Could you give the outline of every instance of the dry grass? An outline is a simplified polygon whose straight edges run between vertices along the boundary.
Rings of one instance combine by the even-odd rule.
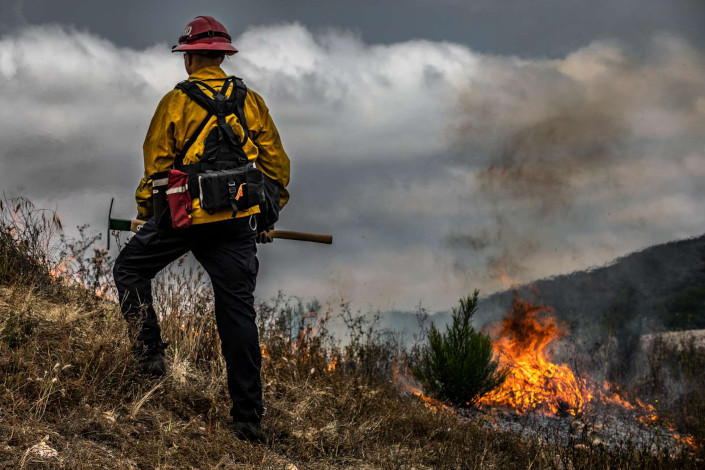
[[[701,448],[705,446],[705,387],[705,347],[701,344],[699,336],[683,332],[670,335],[654,336],[648,344],[646,351],[648,371],[633,386],[641,396],[646,397],[656,405],[657,413],[667,422],[676,423],[679,432],[692,435]]]
[[[11,252],[12,236],[0,240],[0,316],[0,468],[4,468],[229,469],[364,469],[647,468],[698,468],[699,462],[690,456],[651,455],[634,449],[609,450],[602,446],[582,445],[559,446],[488,429],[455,416],[430,410],[414,398],[402,398],[384,376],[396,348],[370,332],[363,336],[361,327],[350,335],[357,338],[350,347],[338,350],[324,328],[326,315],[318,305],[302,306],[281,298],[259,305],[259,323],[264,348],[263,373],[266,413],[263,421],[267,437],[264,444],[252,444],[235,439],[228,428],[230,403],[213,320],[211,294],[198,283],[198,272],[165,275],[154,289],[161,308],[163,332],[171,345],[167,350],[168,374],[160,380],[141,376],[130,354],[126,328],[116,303],[93,296],[94,290],[47,281],[44,266],[24,260],[22,277],[9,276],[23,250]],[[174,285],[192,285],[192,291],[174,290]],[[336,369],[329,371],[331,357],[337,358]],[[89,274],[99,280],[101,272]],[[349,316],[351,326],[360,326]]]
[[[266,356],[263,376],[265,387],[267,444],[254,446],[234,439],[227,428],[229,405],[222,370],[214,375],[212,364],[204,368],[178,348],[169,348],[170,373],[160,381],[140,376],[131,358],[123,322],[114,303],[97,301],[52,305],[29,287],[16,286],[0,291],[0,329],[4,338],[0,345],[0,376],[4,382],[0,399],[0,460],[7,469],[42,465],[75,468],[285,468],[288,462],[302,468],[394,468],[424,465],[433,468],[473,467],[472,460],[512,462],[513,458],[495,450],[493,460],[487,456],[500,440],[488,440],[484,433],[451,417],[430,412],[418,402],[400,399],[390,386],[369,383],[362,377],[314,367],[311,362],[297,361],[294,355],[282,354],[276,359]],[[42,458],[34,446],[41,443],[57,451],[57,457]]]

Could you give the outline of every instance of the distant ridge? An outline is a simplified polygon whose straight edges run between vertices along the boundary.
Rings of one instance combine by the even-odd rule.
[[[573,328],[588,333],[608,327],[621,329],[627,326],[641,333],[657,331],[699,328],[705,327],[705,235],[699,237],[660,244],[618,258],[608,265],[536,281],[519,288],[519,295],[551,305],[559,316]],[[511,304],[514,294],[511,289],[487,297],[480,302],[478,319],[479,323],[500,317]]]

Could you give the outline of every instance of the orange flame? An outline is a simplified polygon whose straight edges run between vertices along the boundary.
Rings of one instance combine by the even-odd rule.
[[[433,411],[441,411],[452,414],[456,414],[453,408],[445,404],[438,400],[424,394],[420,385],[411,376],[402,361],[398,360],[392,365],[393,383],[404,393],[418,397],[423,401],[425,406]]]
[[[75,259],[71,255],[55,264],[47,266],[48,273],[55,282],[82,287],[87,290],[92,291],[95,296],[106,300],[117,301],[117,297],[115,293],[111,291],[111,286],[108,280],[103,280],[97,285],[89,285],[82,277],[74,264]]]
[[[508,376],[502,385],[480,399],[477,405],[486,406],[500,406],[510,408],[520,414],[532,411],[548,414],[568,414],[579,417],[593,402],[615,406],[634,411],[637,420],[649,426],[660,420],[654,406],[637,399],[633,402],[626,400],[614,386],[606,381],[600,387],[584,378],[576,376],[567,365],[554,363],[547,358],[547,347],[564,334],[550,307],[534,305],[516,295],[512,308],[502,322],[496,334],[497,338],[493,345],[494,351],[499,358],[500,365],[508,369]],[[696,438],[675,433],[675,426],[667,426],[673,434],[673,438],[692,448],[697,448]]]
[[[495,268],[496,270],[496,274],[499,279],[501,285],[504,289],[508,289],[513,287],[517,285],[514,279],[511,278],[503,266],[500,265]]]
[[[56,280],[60,280],[66,277],[71,275],[72,272],[70,264],[71,260],[69,259],[64,259],[54,266],[49,268],[48,270],[51,277]]]
[[[553,363],[546,357],[546,349],[549,344],[563,335],[562,331],[550,308],[543,306],[536,306],[516,296],[512,309],[500,326],[497,339],[492,345],[499,359],[500,365],[508,369],[508,376],[502,385],[479,400],[477,404],[510,407],[522,415],[531,410],[550,414],[569,414],[579,417],[593,397],[586,380],[575,376],[572,370],[566,365]]]

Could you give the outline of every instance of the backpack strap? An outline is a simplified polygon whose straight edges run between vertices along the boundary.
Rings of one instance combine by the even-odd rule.
[[[233,76],[234,80],[235,89],[233,94],[236,98],[236,108],[238,120],[239,120],[244,131],[243,146],[249,138],[249,129],[246,122],[244,109],[245,101],[247,94],[247,88],[242,79]]]
[[[176,85],[176,88],[182,90],[185,94],[208,112],[215,114],[216,110],[214,106],[214,99],[205,94],[201,88],[201,86],[213,93],[214,97],[217,93],[211,86],[199,81],[183,81]]]
[[[200,95],[204,94],[195,83],[186,80],[177,84],[175,88],[180,90],[204,108],[207,112],[206,116],[192,134],[179,153],[176,157],[173,165],[175,169],[181,169],[183,166],[183,161],[187,152],[195,142],[213,115],[213,109],[200,99],[199,93],[195,89],[201,92]]]
[[[181,90],[201,107],[206,110],[207,114],[176,157],[174,163],[174,168],[182,168],[185,155],[197,139],[214,114],[217,118],[217,123],[222,139],[227,138],[234,145],[243,146],[249,137],[249,131],[244,116],[244,105],[247,89],[242,80],[236,77],[228,77],[223,84],[219,92],[202,81],[183,81],[176,85],[176,88]],[[225,117],[229,114],[233,114],[233,110],[243,128],[244,136],[242,143],[227,123]],[[230,97],[226,97],[231,82],[234,82],[234,89]],[[212,93],[213,99],[204,93],[200,86],[205,88]]]
[[[230,97],[227,97],[227,92],[233,79],[232,76],[226,79],[221,88],[213,97],[213,105],[216,110],[217,123],[219,132],[219,138],[220,142],[227,140],[233,146],[238,147],[242,147],[247,138],[246,127],[242,126],[245,133],[242,140],[235,134],[232,128],[226,121],[227,116],[233,114],[241,121],[237,113],[235,89],[232,93]],[[211,156],[209,161],[214,161],[215,157]],[[246,156],[241,163],[247,163]]]

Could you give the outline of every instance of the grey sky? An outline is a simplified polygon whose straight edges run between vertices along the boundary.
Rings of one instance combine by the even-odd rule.
[[[705,3],[701,0],[368,0],[346,1],[308,0],[212,0],[204,3],[182,0],[155,1],[125,0],[118,2],[87,0],[23,0],[21,12],[28,23],[56,22],[85,28],[118,44],[140,49],[162,41],[173,43],[186,22],[198,14],[209,14],[218,17],[235,36],[251,26],[298,22],[315,31],[326,28],[346,29],[359,34],[366,43],[389,43],[421,38],[436,41],[450,41],[464,44],[479,52],[494,54],[528,56],[560,56],[597,39],[619,39],[634,46],[642,43],[656,31],[676,33],[697,47],[705,47]],[[10,5],[14,0],[1,0]]]
[[[504,2],[402,2],[352,2],[333,7],[337,2],[240,2],[236,12],[229,2],[210,2],[204,11],[184,2],[66,2],[2,3],[0,43],[0,187],[9,195],[22,194],[47,207],[57,207],[68,227],[86,222],[102,230],[109,197],[116,196],[116,215],[134,215],[133,193],[141,172],[141,143],[158,100],[185,76],[181,59],[168,51],[186,22],[198,13],[213,13],[229,27],[240,52],[224,66],[265,97],[292,161],[291,203],[282,215],[281,228],[335,233],[334,247],[279,242],[261,249],[262,268],[257,295],[268,296],[279,290],[330,301],[349,298],[362,308],[409,309],[422,302],[433,310],[447,308],[478,286],[485,294],[501,288],[504,275],[521,282],[597,265],[650,244],[702,234],[705,218],[701,202],[705,196],[705,58],[697,2],[508,1]]]

